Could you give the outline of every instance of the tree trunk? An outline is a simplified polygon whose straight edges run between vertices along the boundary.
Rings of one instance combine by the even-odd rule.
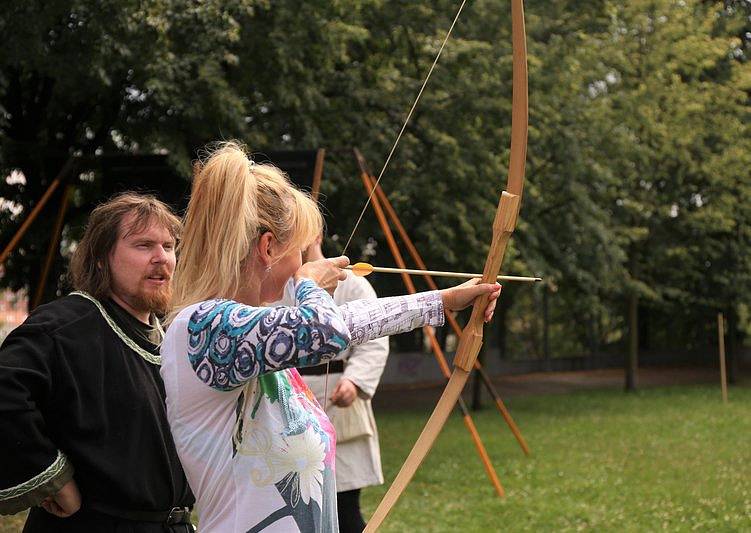
[[[638,322],[638,346],[640,351],[645,351],[650,349],[651,339],[651,333],[649,325],[650,323],[650,311],[648,307],[644,306],[640,306],[638,309],[638,315],[640,319]]]

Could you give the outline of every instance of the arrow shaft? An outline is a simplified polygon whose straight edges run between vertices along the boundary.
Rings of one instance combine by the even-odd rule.
[[[413,269],[406,269],[387,267],[381,267],[371,266],[372,272],[389,273],[419,275],[426,275],[447,277],[468,279],[475,278],[481,278],[483,274],[475,273],[425,270]],[[528,282],[531,283],[542,281],[542,278],[534,277],[517,276],[499,275],[496,280],[503,281]],[[352,270],[354,266],[349,266],[345,268]]]

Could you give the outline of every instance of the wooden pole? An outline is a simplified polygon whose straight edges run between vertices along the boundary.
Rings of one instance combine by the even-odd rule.
[[[39,279],[35,293],[31,303],[29,311],[35,309],[41,302],[44,295],[48,277],[55,258],[57,254],[64,222],[73,186],[69,184],[64,188],[58,213],[55,223],[41,275]]]
[[[637,384],[638,362],[638,296],[633,293],[629,295],[629,347],[626,362],[626,377],[625,390],[629,392],[636,390]]]
[[[479,373],[481,380],[493,398],[497,408],[506,423],[511,430],[524,453],[529,456],[531,452],[527,443],[490,378],[479,360],[474,363],[475,370]],[[426,271],[426,266],[422,258],[401,222],[397,214],[381,187],[377,184],[374,196],[386,210],[390,218],[412,258],[421,270]],[[370,191],[375,184],[375,179],[367,173],[363,156],[355,149],[355,153],[363,175],[367,177]],[[462,329],[457,322],[453,313],[446,311],[446,318],[457,337],[461,337]],[[423,278],[432,290],[439,290],[431,275],[422,274]]]
[[[50,185],[38,202],[7,245],[0,254],[0,264],[1,266],[16,247],[29,228],[51,197],[54,192],[67,177],[73,166],[74,158],[72,155],[66,162],[59,173]]]
[[[549,370],[550,364],[550,351],[549,332],[550,328],[549,311],[549,298],[550,288],[547,283],[542,287],[543,293],[543,356],[546,362],[546,369]]]
[[[726,360],[725,347],[725,343],[724,320],[723,313],[719,312],[717,316],[718,324],[719,357],[720,365],[721,390],[722,394],[723,403],[727,404],[728,400],[727,385]]]
[[[311,196],[314,201],[317,201],[319,195],[323,169],[325,154],[325,149],[319,148],[316,153],[316,159],[314,169],[311,191]]]
[[[499,497],[505,497],[505,492],[495,471],[485,447],[480,437],[473,420],[465,403],[460,396],[457,402],[465,425],[470,434],[487,474]],[[405,268],[406,266],[377,197],[373,195],[371,203],[377,218],[386,238],[388,245],[397,264],[401,268]],[[423,331],[429,341],[433,353],[444,376],[448,380],[451,376],[451,372],[442,349],[436,338],[432,327],[426,326]],[[402,278],[409,293],[414,295],[417,291],[408,273],[401,273]],[[369,195],[372,189],[369,175],[364,170],[360,175],[366,191]]]

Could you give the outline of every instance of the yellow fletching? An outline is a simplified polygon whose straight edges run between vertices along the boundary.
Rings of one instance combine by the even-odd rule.
[[[367,263],[359,262],[349,267],[356,276],[363,277],[368,275],[373,272],[373,266]]]

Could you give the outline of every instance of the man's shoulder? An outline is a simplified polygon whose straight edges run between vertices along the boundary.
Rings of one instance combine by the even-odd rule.
[[[84,322],[89,329],[100,321],[96,319],[101,316],[94,304],[81,296],[73,295],[68,295],[40,306],[32,311],[21,327],[39,329],[53,336],[58,331],[73,327],[79,327]]]

